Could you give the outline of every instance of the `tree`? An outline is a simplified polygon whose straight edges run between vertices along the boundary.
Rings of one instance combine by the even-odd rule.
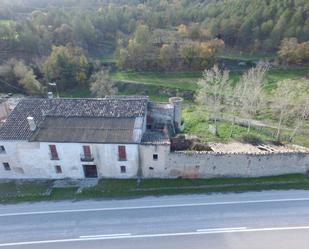
[[[287,79],[279,82],[276,91],[274,101],[272,105],[272,109],[276,112],[278,117],[277,132],[276,137],[279,142],[280,138],[282,126],[282,125],[287,119],[287,118],[291,116],[294,110],[293,111],[293,106],[295,99],[297,95],[297,84],[293,84],[295,83],[295,81]]]
[[[298,46],[298,42],[297,38],[287,38],[282,40],[278,53],[279,57],[284,61],[288,63],[295,61],[294,54]]]
[[[242,93],[239,99],[241,107],[241,114],[247,118],[248,125],[248,129],[247,131],[249,134],[251,126],[251,118],[254,117],[261,108],[264,103],[265,98],[264,91],[265,80],[266,74],[269,68],[268,64],[261,63],[256,67],[251,69],[243,75],[239,83],[238,83]]]
[[[61,45],[65,46],[67,44],[71,42],[73,42],[73,31],[71,27],[67,24],[62,24],[60,27],[56,28],[53,32],[53,39],[54,45]]]
[[[297,38],[289,38],[282,40],[278,53],[280,59],[285,62],[287,63],[298,64],[309,61],[309,42],[298,43],[298,42]]]
[[[114,95],[117,93],[117,89],[114,83],[111,79],[107,70],[102,70],[98,72],[97,72],[92,75],[90,80],[91,82],[90,86],[90,90],[93,95],[97,97],[104,97],[108,95]]]
[[[76,15],[73,21],[73,26],[72,24],[73,30],[73,35],[77,44],[82,47],[87,49],[91,49],[92,46],[96,44],[97,40],[97,34],[94,26],[89,17],[85,14],[79,14],[81,15]]]
[[[233,87],[231,84],[227,90],[227,102],[225,106],[225,108],[230,115],[232,115],[232,125],[230,129],[230,137],[234,136],[233,135],[235,125],[236,121],[236,117],[239,113],[240,102],[240,98],[242,95],[242,91],[241,86],[242,85],[238,84],[237,85]]]
[[[162,67],[166,70],[170,70],[173,65],[175,65],[175,59],[177,55],[177,53],[176,49],[174,49],[173,45],[166,44],[162,44],[164,45],[160,48],[159,57],[160,63]]]
[[[40,93],[42,89],[41,90],[41,85],[39,81],[37,81],[36,77],[33,72],[33,70],[25,65],[22,61],[18,61],[15,65],[14,68],[14,72],[16,76],[19,80],[19,84],[25,89],[27,93],[31,95]]]
[[[189,31],[187,26],[183,24],[181,24],[180,26],[179,24],[178,31],[182,37],[188,37],[189,35]]]
[[[143,24],[139,24],[141,25],[138,25],[134,34],[134,39],[137,43],[142,44],[146,44],[148,43],[150,38],[151,38],[151,34],[148,26]]]
[[[304,126],[305,122],[305,121],[309,119],[309,97],[305,95],[303,95],[297,106],[295,111],[296,115],[295,116],[296,120],[295,123],[295,127],[291,135],[290,136],[290,140],[292,141],[300,128]],[[308,81],[307,85],[309,83]]]
[[[90,65],[86,57],[81,49],[77,47],[73,47],[71,44],[66,46],[53,46],[52,51],[49,57],[45,61],[43,66],[43,70],[48,81],[55,81],[58,83],[58,87],[63,90],[72,87],[76,86],[77,84],[82,85],[86,85],[87,81],[89,77]]]
[[[9,85],[14,87],[12,88],[16,88],[15,83],[16,82],[18,82],[18,85],[22,87],[28,94],[32,95],[41,93],[42,88],[40,83],[36,78],[32,69],[31,68],[26,66],[23,61],[14,59],[10,59],[6,64],[0,66],[0,77],[4,78],[5,82]]]
[[[229,71],[225,70],[224,71],[220,70],[217,65],[210,69],[203,72],[203,78],[198,81],[198,84],[200,88],[196,97],[196,101],[201,105],[206,105],[211,111],[214,120],[215,128],[215,135],[219,136],[218,135],[218,124],[217,120],[222,108],[222,104],[224,103],[226,96],[226,92],[228,88],[229,84]]]

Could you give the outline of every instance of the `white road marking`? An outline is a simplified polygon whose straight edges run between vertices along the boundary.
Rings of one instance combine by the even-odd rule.
[[[193,232],[172,233],[156,234],[147,234],[135,235],[121,236],[99,237],[84,238],[62,239],[56,240],[34,241],[16,242],[10,243],[6,243],[0,244],[0,247],[19,246],[31,245],[40,244],[63,243],[74,242],[91,241],[102,240],[125,239],[144,238],[166,237],[179,236],[189,236],[209,234],[233,233],[258,232],[274,231],[295,230],[305,230],[309,229],[309,226],[300,226],[298,227],[284,227],[262,228],[258,228],[238,230],[239,229],[233,230],[219,230],[215,231]]]
[[[131,236],[131,233],[125,233],[121,234],[112,234],[96,235],[89,235],[81,236],[78,238],[92,238],[107,237],[118,237],[127,236]]]
[[[204,229],[198,229],[195,231],[199,232],[218,231],[224,231],[233,230],[231,231],[240,230],[245,230],[248,228],[246,227],[231,227],[227,228],[220,228]]]
[[[138,206],[116,207],[101,208],[85,209],[71,209],[63,210],[41,211],[26,212],[12,213],[6,213],[0,214],[0,217],[18,216],[31,215],[49,214],[68,213],[89,212],[106,211],[110,211],[131,210],[146,209],[165,208],[188,207],[204,206],[227,205],[250,204],[267,203],[286,202],[309,201],[309,198],[290,198],[288,199],[274,199],[258,200],[236,201],[219,202],[201,203],[186,203],[180,204],[160,205]]]

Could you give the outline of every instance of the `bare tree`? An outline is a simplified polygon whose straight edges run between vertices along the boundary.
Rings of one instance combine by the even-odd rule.
[[[266,74],[269,68],[269,65],[265,63],[261,63],[255,67],[251,69],[243,75],[239,83],[239,91],[241,91],[241,95],[239,96],[239,100],[241,104],[240,112],[247,118],[248,128],[247,132],[250,133],[251,124],[251,120],[257,113],[260,110],[264,103],[265,97],[264,90]]]
[[[232,125],[230,129],[230,137],[234,136],[233,135],[234,130],[236,121],[236,117],[239,113],[240,104],[240,98],[242,95],[242,90],[239,84],[238,83],[235,87],[231,86],[229,87],[227,97],[228,98],[225,108],[227,111],[232,117]]]
[[[295,127],[290,137],[290,139],[292,142],[297,133],[300,128],[304,126],[305,122],[305,121],[309,119],[309,98],[308,96],[304,96],[301,100],[297,107],[295,111],[296,116],[295,117],[296,121],[295,122]]]
[[[294,110],[293,105],[295,101],[297,94],[297,86],[298,86],[295,81],[286,79],[288,80],[279,81],[278,84],[277,89],[275,95],[274,101],[272,105],[272,109],[277,113],[278,117],[277,132],[276,137],[279,142],[280,139],[281,131],[283,123],[291,116]]]
[[[92,74],[91,81],[90,90],[93,95],[97,97],[104,97],[108,95],[115,95],[117,92],[117,88],[116,88],[114,83],[111,79],[107,70],[102,70],[98,72],[96,72],[93,76]]]
[[[198,84],[200,88],[196,97],[196,101],[201,105],[207,105],[213,115],[215,127],[215,133],[218,137],[218,116],[222,109],[222,105],[225,99],[225,94],[228,88],[229,84],[229,71],[225,70],[224,71],[220,70],[216,64],[212,69],[203,71],[203,78],[198,81]]]

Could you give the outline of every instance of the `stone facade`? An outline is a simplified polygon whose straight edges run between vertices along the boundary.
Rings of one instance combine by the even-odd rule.
[[[256,177],[278,175],[299,173],[304,174],[309,173],[309,153],[298,152],[282,153],[261,153],[257,154],[235,153],[194,152],[170,152],[168,146],[146,146],[142,151],[144,155],[142,156],[143,160],[142,170],[144,178],[205,178],[228,177]],[[159,161],[153,161],[152,154],[158,154]]]

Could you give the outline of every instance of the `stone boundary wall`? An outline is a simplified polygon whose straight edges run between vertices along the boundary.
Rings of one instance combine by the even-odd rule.
[[[309,172],[309,153],[299,152],[288,152],[276,153],[262,152],[257,154],[235,153],[198,152],[172,152],[168,154],[166,162],[165,174],[160,175],[163,177],[164,175],[168,178],[175,178],[179,177],[188,178],[205,178],[228,177],[257,177],[278,175],[300,173],[304,174]]]

